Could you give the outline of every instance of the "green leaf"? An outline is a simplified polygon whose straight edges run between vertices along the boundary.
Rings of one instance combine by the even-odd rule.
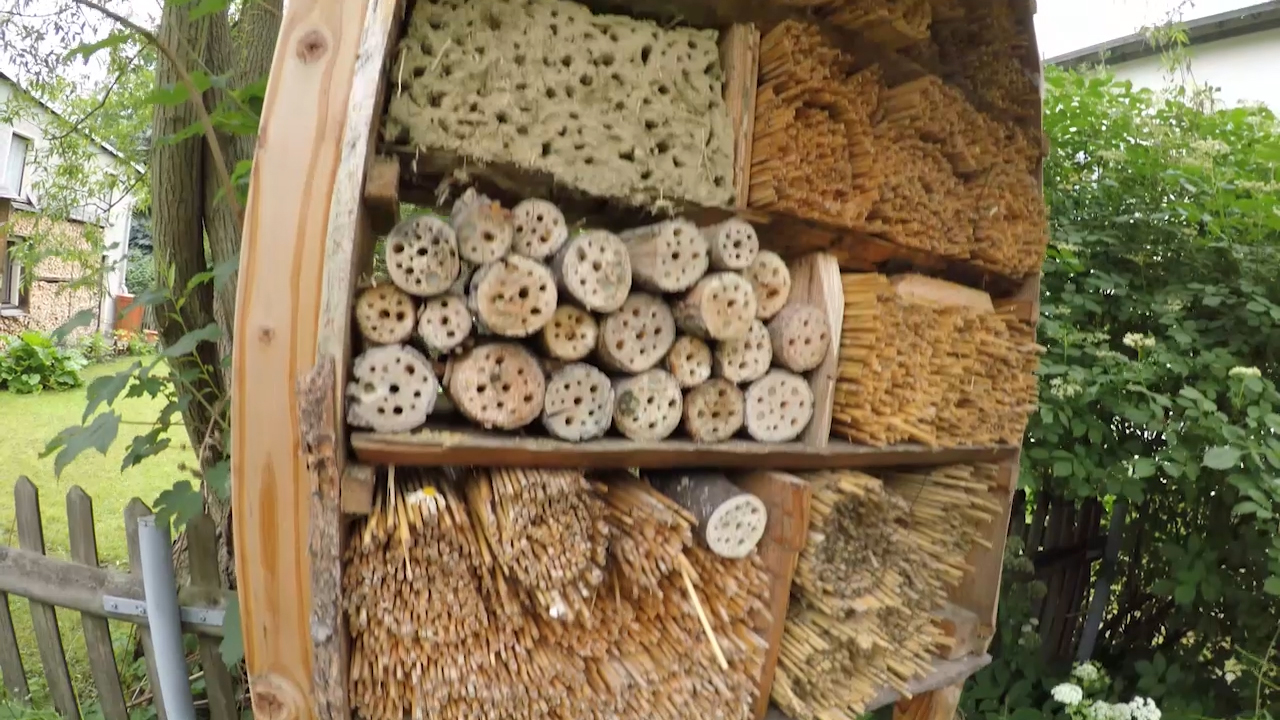
[[[1044,715],[1037,709],[1026,707],[1022,707],[1015,710],[1008,716],[1010,720],[1043,720]]]
[[[96,42],[82,44],[69,51],[64,58],[69,62],[81,56],[87,61],[95,54],[102,50],[121,45],[131,39],[131,34],[119,32],[109,35],[105,38]]]
[[[230,0],[201,0],[190,12],[189,19],[193,21],[202,17],[215,13],[220,12],[228,8],[230,4]]]
[[[221,330],[216,323],[210,323],[202,328],[188,332],[171,345],[165,348],[162,355],[169,358],[175,358],[193,352],[198,344],[202,342],[215,342],[221,335]]]
[[[1203,465],[1210,468],[1218,470],[1225,470],[1236,466],[1243,452],[1230,446],[1217,446],[1208,450],[1205,454],[1203,460]]]
[[[162,492],[156,499],[154,505],[158,522],[165,523],[173,522],[175,526],[180,528],[185,527],[188,522],[203,512],[203,498],[200,492],[193,487],[189,480],[180,480],[171,487]]]
[[[1196,590],[1195,584],[1189,583],[1179,585],[1174,592],[1174,601],[1180,605],[1190,605],[1195,598]]]
[[[1280,596],[1280,577],[1274,577],[1274,576],[1266,579],[1263,590],[1268,594]]]
[[[97,308],[87,308],[76,313],[69,319],[50,334],[50,340],[54,343],[62,343],[71,332],[79,328],[87,326],[97,318]]]
[[[126,388],[134,374],[141,366],[141,362],[135,362],[124,370],[114,375],[101,376],[93,380],[87,388],[87,404],[82,420],[82,424],[88,421],[98,407],[105,402],[109,407]]]
[[[1073,463],[1068,460],[1060,460],[1053,463],[1053,474],[1057,477],[1066,477],[1071,475],[1073,471]]]
[[[243,639],[239,605],[237,596],[232,596],[225,608],[223,623],[223,638],[220,644],[220,653],[223,661],[230,668],[238,664],[244,657]]]
[[[189,97],[189,92],[187,86],[181,83],[157,87],[143,99],[144,103],[166,106],[174,106],[179,105],[187,101]]]
[[[1151,476],[1155,473],[1157,466],[1156,462],[1152,459],[1148,458],[1139,458],[1133,462],[1133,470],[1135,478],[1146,478]]]
[[[1250,501],[1245,501],[1238,503],[1232,510],[1233,515],[1240,515],[1255,514],[1262,509],[1256,502]]]
[[[45,448],[46,455],[54,449],[58,449],[54,462],[55,476],[60,477],[62,470],[80,454],[90,448],[96,449],[99,453],[105,456],[109,448],[116,438],[121,417],[113,411],[97,415],[88,426],[67,428]]]
[[[230,459],[223,459],[209,468],[204,475],[204,485],[220,499],[225,500],[229,498],[230,486]]]

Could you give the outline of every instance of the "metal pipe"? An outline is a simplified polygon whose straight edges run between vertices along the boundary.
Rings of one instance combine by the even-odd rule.
[[[160,694],[168,720],[196,720],[183,643],[180,615],[168,522],[158,526],[154,515],[138,518],[139,540],[146,607],[160,687]]]

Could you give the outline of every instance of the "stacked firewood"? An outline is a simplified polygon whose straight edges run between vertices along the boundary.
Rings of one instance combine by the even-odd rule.
[[[783,0],[782,5],[807,8],[814,17],[858,33],[861,37],[887,49],[894,49],[915,44],[928,39],[930,35],[929,30],[933,15],[933,9],[929,0]]]
[[[779,24],[762,39],[752,163],[750,204],[755,207],[800,216],[882,237],[894,243],[1020,277],[1038,269],[1047,241],[1045,213],[1036,175],[1040,149],[1032,130],[1007,119],[983,114],[970,103],[964,92],[934,76],[897,80],[878,64],[868,64],[831,45],[817,25],[790,21]],[[841,10],[875,23],[887,11],[859,6]],[[908,3],[895,13],[909,14],[916,5]],[[1038,111],[1038,100],[1031,98],[1025,102]]]
[[[1036,370],[1042,349],[1036,345],[1034,323],[1019,319],[1010,307],[997,311],[985,292],[914,274],[891,278],[878,274],[846,274],[842,276],[845,305],[832,423],[834,433],[858,442],[880,446],[911,441],[933,446],[983,445],[1019,442],[1036,399]]]
[[[995,465],[961,466],[885,475],[882,480],[856,471],[825,471],[806,476],[813,488],[809,541],[799,557],[772,698],[789,716],[798,720],[857,718],[877,694],[888,687],[907,694],[909,682],[930,672],[932,660],[950,643],[936,617],[946,601],[949,589],[960,583],[970,550],[987,543],[983,534],[990,522],[1001,516]]]
[[[768,621],[768,578],[757,556],[731,561],[695,545],[686,511],[637,477],[592,484],[577,472],[512,470],[477,472],[467,475],[408,473],[379,492],[373,511],[355,530],[347,551],[343,585],[351,636],[350,696],[356,713],[367,720],[401,720],[406,717],[491,718],[748,718],[766,648],[758,632]]]
[[[633,440],[659,441],[683,428],[683,434],[697,442],[718,443],[742,434],[761,442],[787,442],[799,437],[814,415],[814,396],[804,375],[820,365],[831,343],[830,323],[820,310],[791,297],[790,271],[779,255],[761,249],[753,226],[737,218],[701,228],[682,218],[615,233],[597,229],[572,234],[562,212],[550,202],[528,199],[510,210],[470,189],[457,200],[448,219],[424,214],[404,220],[385,239],[389,280],[361,291],[353,312],[365,349],[355,360],[348,392],[348,423],[381,432],[406,432],[423,426],[429,416],[454,412],[484,429],[517,430],[538,422],[553,437],[576,442],[600,438],[612,429]]]

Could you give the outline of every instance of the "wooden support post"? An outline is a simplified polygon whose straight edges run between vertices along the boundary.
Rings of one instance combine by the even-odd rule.
[[[130,571],[137,579],[140,587],[142,583],[142,564],[137,519],[153,514],[151,510],[144,502],[134,497],[124,509],[124,520]],[[159,679],[159,674],[155,659],[155,654],[150,631],[139,626],[139,636],[143,651],[149,682],[153,692],[153,703],[159,720],[167,720],[167,712],[164,705]]]
[[[223,596],[218,554],[215,523],[206,513],[188,522],[186,529],[188,559],[191,587],[199,597],[184,597],[189,601],[198,601],[202,605],[217,606],[221,603]],[[198,639],[198,652],[204,676],[211,720],[239,720],[233,681],[221,655],[219,639],[201,635]]]
[[[910,700],[901,701],[895,706],[893,716],[894,720],[951,720],[955,717],[964,683],[964,679],[956,684],[918,696]]]
[[[378,157],[371,158],[364,187],[365,208],[368,214],[372,231],[377,234],[382,235],[388,234],[400,220],[400,202],[399,195],[400,163],[396,157]]]
[[[81,620],[91,672],[97,691],[99,703],[105,720],[129,720],[116,663],[107,619],[82,612]],[[87,493],[77,485],[69,490],[66,499],[69,539],[72,559],[78,563],[95,568],[99,567],[92,502]]]

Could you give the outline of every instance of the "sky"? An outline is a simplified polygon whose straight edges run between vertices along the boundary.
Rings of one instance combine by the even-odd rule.
[[[1160,24],[1168,20],[1171,14],[1184,21],[1258,4],[1263,0],[1039,0],[1036,21],[1038,44],[1043,57],[1050,58],[1078,49],[1131,34],[1145,26]]]

